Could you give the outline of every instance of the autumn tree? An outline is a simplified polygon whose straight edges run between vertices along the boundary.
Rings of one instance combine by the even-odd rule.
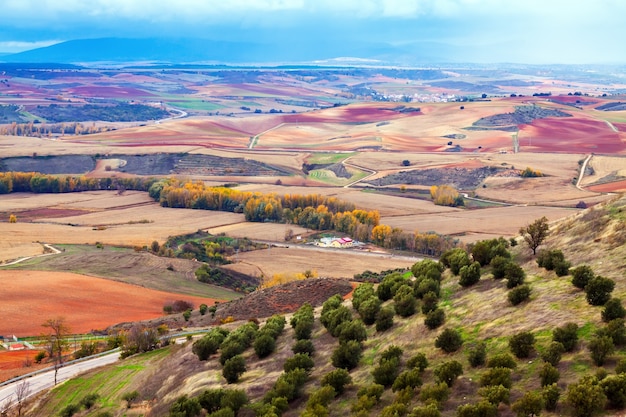
[[[536,249],[544,242],[548,235],[549,229],[548,220],[545,216],[541,218],[536,220],[532,223],[526,226],[521,228],[519,232],[522,236],[524,240],[532,251],[534,256],[536,253]]]
[[[53,319],[49,319],[41,325],[48,330],[42,336],[42,340],[44,340],[46,350],[49,358],[51,358],[54,363],[54,385],[57,384],[58,369],[63,365],[63,352],[68,346],[68,342],[66,339],[70,334],[70,329],[64,317],[59,316],[59,317]]]

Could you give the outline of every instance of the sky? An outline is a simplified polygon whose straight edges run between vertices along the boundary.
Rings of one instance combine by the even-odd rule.
[[[626,0],[4,0],[0,17],[0,52],[18,52],[69,40],[106,37],[147,38],[151,37],[196,38],[239,41],[279,41],[283,39],[322,40],[328,42],[374,42],[397,46],[424,43],[441,46],[454,61],[489,63],[510,62],[536,64],[626,64]]]

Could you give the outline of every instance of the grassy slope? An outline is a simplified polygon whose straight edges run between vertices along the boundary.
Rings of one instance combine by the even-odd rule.
[[[242,295],[224,288],[199,282],[195,277],[194,272],[201,264],[188,260],[158,257],[146,252],[136,252],[131,249],[106,246],[102,249],[98,249],[94,246],[86,245],[58,245],[58,249],[65,250],[61,254],[45,257],[38,257],[6,268],[6,269],[63,271],[105,278],[141,286],[152,289],[189,295],[229,300],[238,298]],[[170,263],[175,270],[167,269]]]
[[[424,326],[422,313],[406,319],[396,317],[394,327],[383,333],[376,333],[373,327],[369,328],[364,354],[359,367],[352,371],[353,386],[330,404],[330,415],[348,415],[359,386],[372,382],[371,369],[376,365],[381,351],[392,344],[403,347],[405,361],[418,351],[426,354],[430,363],[423,376],[424,385],[434,382],[433,369],[441,362],[455,359],[463,364],[464,373],[455,384],[442,412],[443,416],[454,416],[459,405],[478,401],[478,381],[485,368],[471,368],[467,360],[467,349],[476,340],[486,340],[489,356],[508,351],[508,338],[519,331],[532,331],[536,338],[536,348],[539,353],[550,343],[552,329],[571,320],[580,326],[578,349],[564,355],[559,367],[561,377],[559,384],[563,397],[567,386],[587,374],[594,374],[598,369],[591,360],[585,344],[601,324],[600,317],[601,308],[587,305],[583,292],[572,287],[569,276],[558,278],[554,273],[538,269],[526,246],[516,246],[516,259],[524,265],[533,291],[530,301],[514,308],[508,305],[504,281],[494,281],[486,268],[480,282],[471,288],[461,288],[448,270],[444,276],[441,305],[446,313],[446,324],[436,331],[430,331]],[[614,243],[620,238],[626,209],[626,199],[620,199],[606,209],[599,207],[582,215],[588,221],[574,220],[556,226],[545,246],[550,247],[561,244],[567,258],[575,265],[586,261],[602,268],[602,273],[617,280],[615,295],[623,295],[626,283],[621,264],[606,262],[617,256],[623,258],[623,247]],[[204,389],[224,385],[217,356],[202,364],[193,357],[190,344],[163,359],[158,368],[145,369],[132,378],[133,385],[152,372],[156,372],[152,380],[162,381],[152,415],[166,415],[169,404],[181,394],[197,395]],[[245,354],[248,370],[233,388],[245,388],[252,399],[259,399],[278,377],[283,361],[291,354],[290,349],[294,342],[292,330],[288,327],[280,338],[278,351],[265,360],[258,360],[250,348]],[[331,370],[330,355],[338,343],[317,322],[312,338],[316,347],[315,366],[310,380],[306,385],[304,398],[317,387],[322,376]],[[518,360],[513,376],[512,402],[529,390],[540,388],[538,372],[541,365],[538,355],[534,354],[530,359]],[[445,326],[461,330],[464,340],[463,349],[448,355],[433,347],[435,338]],[[392,403],[396,395],[387,389],[380,403],[369,415],[379,415],[383,407]],[[617,349],[604,368],[611,373],[617,360],[626,356],[624,349]],[[298,416],[304,408],[305,400],[297,400],[284,416]],[[541,413],[548,416],[568,415],[570,411],[562,401],[556,413]],[[509,406],[500,404],[500,416],[513,416]],[[599,246],[582,253],[587,240]],[[417,394],[408,409],[420,404]],[[174,376],[167,381],[166,374],[174,371]],[[581,236],[582,230],[587,230],[589,236]],[[605,228],[595,228],[601,222]],[[57,391],[54,396],[63,397]]]

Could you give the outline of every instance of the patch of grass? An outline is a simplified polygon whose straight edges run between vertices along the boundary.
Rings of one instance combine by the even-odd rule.
[[[307,158],[307,163],[312,164],[331,164],[338,163],[348,158],[348,157],[356,155],[356,151],[351,153],[314,153]]]
[[[71,404],[76,404],[87,395],[95,393],[99,395],[95,408],[99,411],[115,411],[122,405],[121,395],[134,385],[133,382],[143,370],[151,367],[170,354],[170,350],[166,348],[143,354],[109,366],[102,369],[96,370],[72,379],[58,386],[51,390],[47,400],[41,410],[41,415],[56,415],[56,412]]]

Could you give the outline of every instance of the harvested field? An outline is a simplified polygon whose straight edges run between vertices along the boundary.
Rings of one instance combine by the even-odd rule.
[[[32,372],[50,366],[48,363],[36,364],[34,360],[38,352],[37,350],[30,350],[12,351],[0,350],[0,382],[7,380],[16,376]]]
[[[18,336],[36,335],[42,332],[41,324],[47,319],[64,315],[73,333],[84,333],[96,329],[103,329],[119,322],[144,320],[162,316],[164,304],[179,299],[189,300],[197,306],[202,303],[213,305],[216,300],[152,290],[140,287],[108,280],[70,273],[43,271],[0,271],[0,283],[3,289],[3,299],[12,301],[0,303],[0,316],[10,319],[0,322],[0,334],[14,334]]]
[[[495,207],[476,210],[460,210],[441,213],[436,216],[420,215],[402,215],[381,219],[384,223],[394,227],[399,227],[406,231],[418,231],[422,233],[432,231],[442,234],[452,235],[467,243],[489,238],[502,236],[507,237],[517,235],[520,228],[543,216],[552,221],[574,214],[578,211],[570,208],[542,207],[538,206],[509,206],[507,207]]]
[[[317,248],[313,246],[291,246],[287,248],[276,247],[266,250],[242,253],[237,256],[238,262],[224,267],[253,275],[254,271],[266,277],[271,277],[275,274],[284,274],[291,275],[309,270],[316,270],[320,277],[352,279],[355,274],[368,270],[376,272],[389,269],[409,267],[420,259],[416,258],[395,257],[389,254],[341,249],[334,250]]]
[[[33,242],[65,243],[70,244],[93,244],[100,242],[111,245],[128,246],[141,246],[148,245],[155,240],[162,243],[170,236],[194,232],[200,229],[206,229],[245,222],[242,214],[200,210],[163,208],[149,198],[148,193],[130,192],[119,195],[114,191],[91,192],[60,194],[37,194],[19,193],[0,196],[0,236],[0,260],[15,259],[16,248],[22,246],[29,256],[33,254]],[[11,224],[6,221],[10,213],[17,214],[18,223]],[[72,216],[57,217],[59,209],[71,210]],[[33,222],[22,222],[20,212]]]

